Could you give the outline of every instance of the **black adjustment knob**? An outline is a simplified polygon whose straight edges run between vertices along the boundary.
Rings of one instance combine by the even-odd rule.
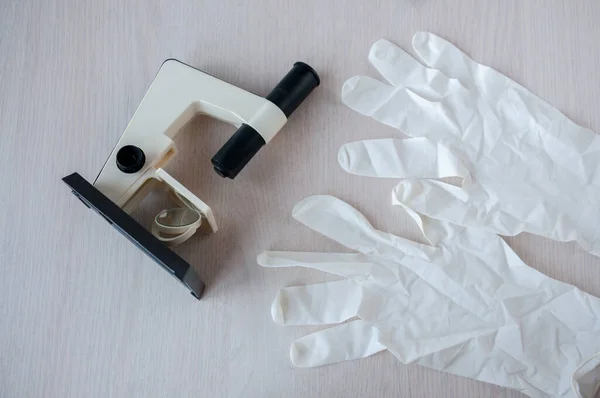
[[[145,155],[141,148],[131,145],[126,145],[120,149],[117,153],[116,160],[117,168],[124,173],[131,174],[135,173],[142,169],[145,163]]]

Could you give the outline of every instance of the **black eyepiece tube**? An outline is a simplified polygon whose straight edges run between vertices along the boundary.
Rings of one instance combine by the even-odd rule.
[[[250,160],[266,143],[263,137],[253,128],[245,123],[239,128],[223,146],[211,160],[215,171],[219,176],[232,179],[236,177],[239,172],[243,169]]]
[[[280,108],[288,118],[312,91],[321,83],[318,75],[314,69],[308,65],[302,62],[296,62],[293,67],[288,73],[269,94],[266,98]]]
[[[247,124],[243,124],[214,156],[211,160],[215,170],[220,176],[233,179],[239,173],[267,141],[253,128]],[[306,98],[320,83],[319,77],[312,67],[302,62],[296,62],[293,67],[269,94],[266,99],[278,107],[288,118]]]

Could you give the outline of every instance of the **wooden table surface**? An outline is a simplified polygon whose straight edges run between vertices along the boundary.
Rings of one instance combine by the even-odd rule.
[[[337,164],[336,152],[343,143],[363,138],[392,136],[397,133],[347,109],[339,99],[343,81],[356,74],[376,75],[366,59],[370,45],[382,36],[409,50],[412,33],[426,29],[447,38],[482,63],[490,65],[534,91],[576,121],[600,133],[600,3],[596,0],[413,0],[341,1],[235,0],[1,0],[0,9],[0,199],[3,210],[0,243],[0,397],[519,397],[517,392],[398,362],[389,352],[366,359],[314,369],[293,369],[288,357],[290,343],[315,328],[276,326],[270,318],[270,303],[280,287],[332,279],[322,273],[297,269],[267,270],[256,265],[256,254],[264,249],[340,250],[290,218],[293,203],[310,194],[333,194],[358,207],[381,229],[422,241],[404,213],[389,206],[389,192],[396,182],[347,176]],[[121,134],[164,59],[174,57],[241,87],[264,96],[298,59],[310,63],[321,75],[322,83],[278,135],[234,181],[221,179],[212,170],[209,159],[233,132],[230,126],[199,117],[176,139],[180,153],[167,170],[212,207],[220,225],[219,233],[207,238],[195,237],[179,250],[208,284],[203,301],[197,302],[167,274],[72,196],[60,179],[74,170],[93,181]],[[574,246],[524,234],[507,241],[534,268],[600,297],[600,260]]]

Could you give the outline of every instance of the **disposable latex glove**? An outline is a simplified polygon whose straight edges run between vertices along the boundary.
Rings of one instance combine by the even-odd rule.
[[[368,59],[390,84],[365,76],[354,76],[343,85],[342,101],[351,108],[416,138],[403,140],[395,139],[370,140],[350,143],[342,147],[339,154],[340,165],[348,172],[361,175],[394,178],[410,178],[397,185],[396,193],[404,203],[419,213],[465,226],[485,228],[490,231],[505,235],[515,235],[524,231],[561,241],[577,241],[584,249],[600,256],[600,139],[595,133],[574,123],[559,111],[518,84],[494,70],[475,62],[450,43],[430,33],[417,33],[413,39],[414,50],[421,60],[433,70],[425,67],[401,49],[386,40],[380,40],[372,46]],[[431,179],[452,176],[463,177],[463,185],[459,187]]]
[[[339,281],[281,289],[273,304],[272,315],[275,322],[288,325],[323,325],[340,323],[355,317],[352,321],[309,335],[294,342],[291,349],[291,359],[296,366],[309,367],[360,358],[387,349],[403,363],[415,362],[427,367],[518,390],[531,396],[578,396],[571,388],[571,377],[575,372],[582,391],[592,398],[600,380],[600,360],[593,358],[600,349],[600,300],[570,285],[552,279],[525,265],[499,236],[479,229],[469,229],[409,212],[432,245],[419,244],[375,229],[358,211],[343,201],[330,196],[313,196],[300,201],[293,209],[293,216],[306,226],[358,252],[343,253],[265,252],[258,256],[259,264],[266,267],[285,267],[300,266],[318,269],[344,277]]]

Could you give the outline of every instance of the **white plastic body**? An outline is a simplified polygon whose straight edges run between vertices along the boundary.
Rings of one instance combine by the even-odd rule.
[[[124,206],[128,201],[149,178],[156,178],[166,183],[196,206],[207,218],[213,231],[217,231],[217,224],[210,208],[203,202],[162,169],[176,153],[176,148],[172,139],[182,128],[198,114],[203,114],[231,124],[238,127],[245,123],[254,128],[268,143],[287,122],[285,114],[274,104],[262,97],[256,95],[211,76],[176,60],[167,60],[163,64],[135,113],[94,183],[95,187],[120,207]],[[127,145],[133,145],[142,149],[146,158],[143,168],[136,173],[127,174],[119,170],[116,163],[116,156],[119,149]]]

